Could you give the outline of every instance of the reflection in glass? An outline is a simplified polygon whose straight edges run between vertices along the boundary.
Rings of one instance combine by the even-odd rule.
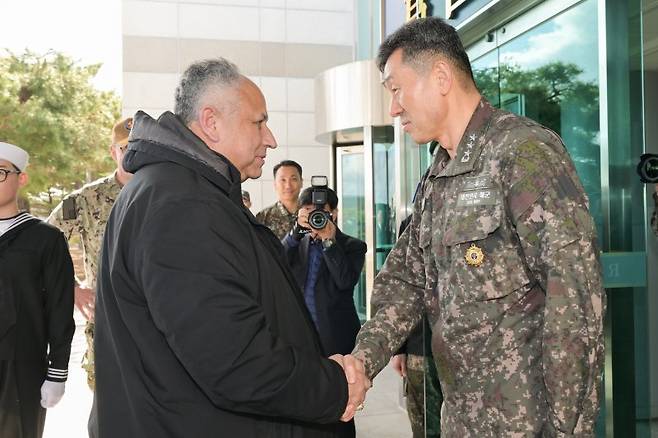
[[[338,154],[340,166],[339,181],[342,196],[339,202],[339,210],[341,218],[341,229],[346,234],[365,241],[365,200],[364,177],[364,155],[361,147],[353,150],[349,148],[338,148]],[[358,315],[362,322],[366,320],[366,299],[365,274],[363,270],[359,281],[354,290],[354,300]]]
[[[590,210],[594,218],[601,239],[603,225],[601,203],[599,105],[597,21],[597,5],[595,0],[587,0],[504,44],[473,62],[474,76],[481,91],[494,105],[530,118],[553,130],[561,136],[570,154],[590,200]]]
[[[396,234],[396,219],[395,188],[396,175],[395,168],[396,163],[393,139],[393,126],[373,127],[373,167],[374,197],[375,245],[376,263],[375,269],[378,273],[395,242]]]

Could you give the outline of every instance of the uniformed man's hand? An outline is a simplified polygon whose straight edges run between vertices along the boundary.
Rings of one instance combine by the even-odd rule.
[[[95,294],[93,289],[83,287],[76,284],[74,292],[74,300],[76,308],[81,312],[84,318],[90,321],[94,321],[95,299]]]
[[[407,377],[406,360],[406,354],[400,354],[393,356],[390,360],[391,365],[394,370],[402,377]]]
[[[367,391],[371,386],[371,382],[365,375],[365,369],[363,363],[352,355],[343,356],[337,353],[329,358],[340,364],[345,373],[348,384],[349,394],[348,402],[345,410],[340,420],[344,422],[350,421],[354,416],[357,410],[362,410],[365,399],[365,395]]]

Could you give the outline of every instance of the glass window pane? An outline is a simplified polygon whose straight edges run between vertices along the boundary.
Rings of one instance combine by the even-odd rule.
[[[362,150],[352,152],[345,148],[338,148],[337,155],[339,162],[339,170],[338,174],[342,197],[339,201],[339,214],[341,218],[341,229],[346,234],[365,241],[365,201],[364,178],[364,156]],[[354,300],[358,315],[362,322],[366,320],[366,302],[365,271],[362,271],[359,281],[354,290]]]
[[[598,57],[597,20],[597,0],[586,0],[499,47],[500,107],[526,116],[556,131],[563,139],[590,200],[590,208],[601,238],[603,225],[601,205]],[[495,69],[490,69],[493,76]]]
[[[376,258],[376,273],[380,270],[396,239],[396,213],[397,207],[395,203],[396,196],[395,189],[396,174],[395,169],[396,161],[393,140],[393,126],[373,127],[373,169],[374,191],[375,248]]]

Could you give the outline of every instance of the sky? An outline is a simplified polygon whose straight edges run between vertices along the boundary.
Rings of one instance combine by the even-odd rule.
[[[102,90],[113,90],[121,95],[122,85],[121,0],[0,0],[0,55],[4,54],[4,49],[8,49],[17,54],[22,53],[26,48],[38,53],[44,53],[51,49],[67,54],[84,65],[99,63],[104,64],[93,82],[94,86]]]

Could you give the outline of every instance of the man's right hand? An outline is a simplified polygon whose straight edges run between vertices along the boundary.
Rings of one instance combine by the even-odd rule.
[[[406,377],[407,372],[406,367],[406,354],[400,354],[393,356],[390,360],[391,365],[394,370],[402,377]]]
[[[357,410],[361,410],[365,399],[365,395],[367,391],[371,386],[371,381],[365,376],[365,368],[362,362],[358,359],[351,355],[343,356],[339,354],[335,354],[328,358],[340,364],[345,372],[348,384],[349,394],[348,402],[345,410],[340,420],[344,422],[350,421],[354,416]]]
[[[83,287],[79,285],[76,285],[74,291],[74,300],[76,308],[82,313],[83,317],[89,321],[94,321],[95,299],[95,294],[93,289]]]

